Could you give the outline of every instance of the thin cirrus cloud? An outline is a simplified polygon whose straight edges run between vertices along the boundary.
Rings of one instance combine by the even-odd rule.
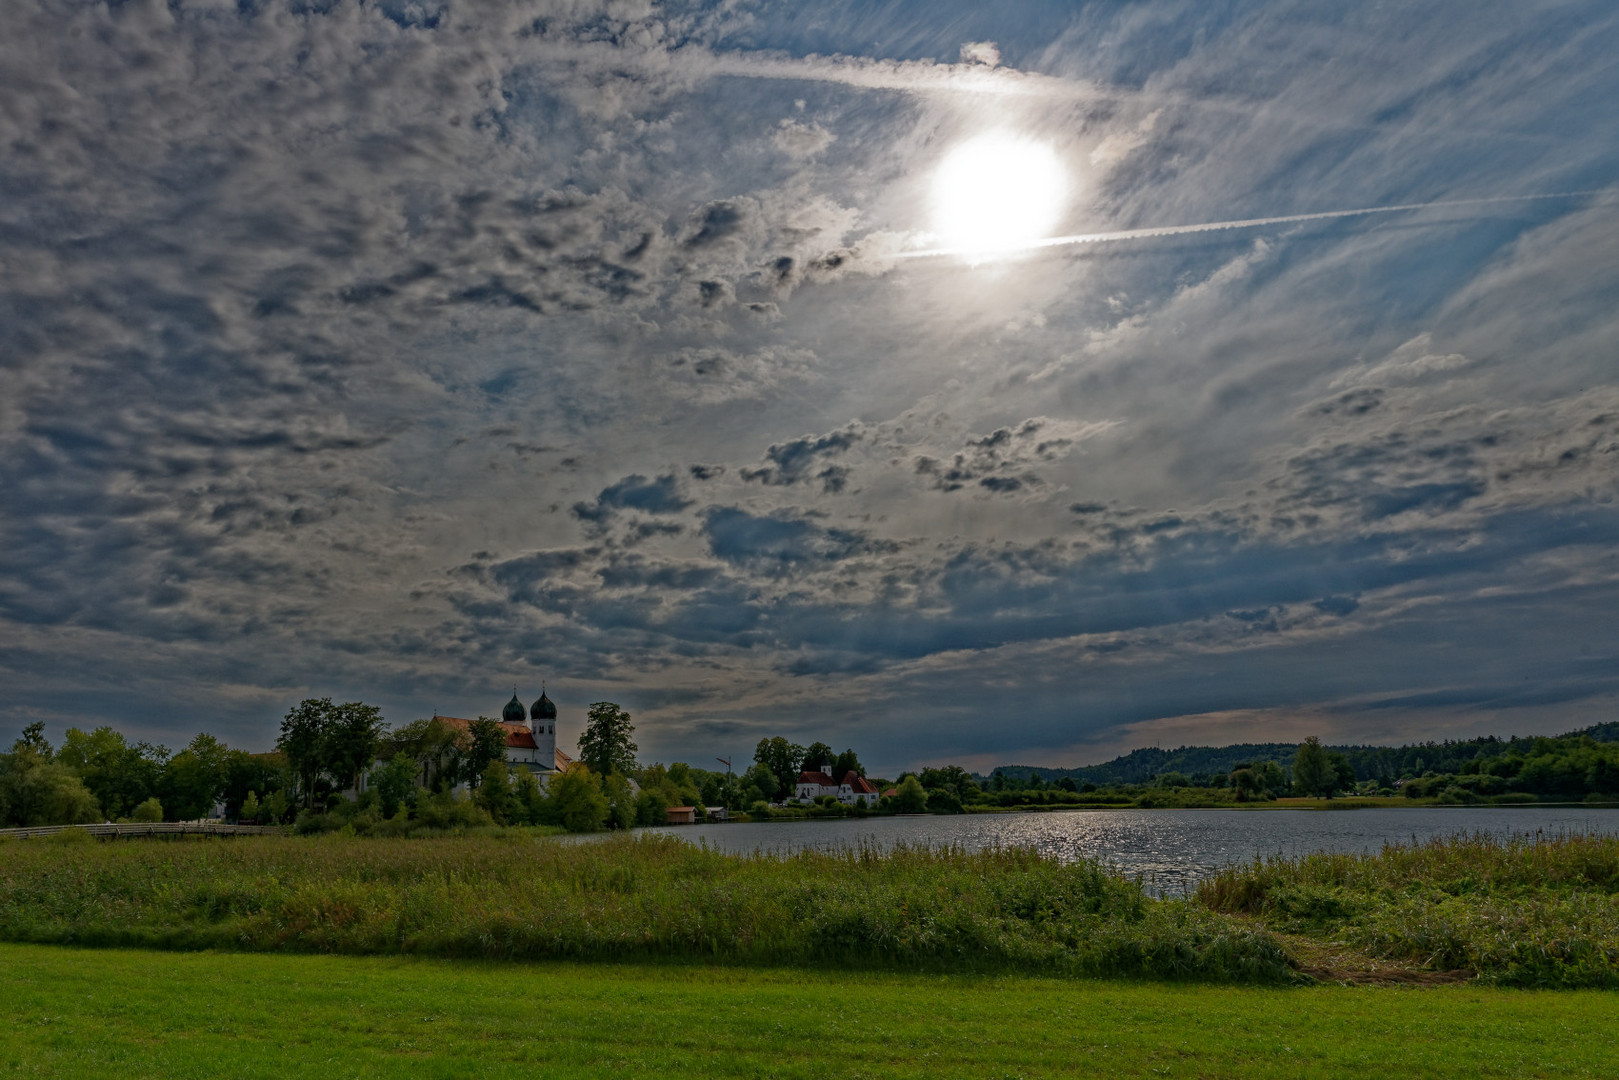
[[[1619,271],[1614,225],[1616,16],[1601,4],[1445,4],[1389,12],[1270,0],[1190,13],[1173,3],[999,12],[977,6],[833,5],[812,21],[786,5],[341,5],[24,2],[0,45],[0,371],[0,613],[7,727],[109,724],[175,744],[202,727],[245,747],[267,746],[287,704],[311,693],[374,699],[399,721],[434,711],[492,712],[499,687],[547,681],[568,725],[590,700],[620,700],[649,756],[696,758],[777,733],[859,747],[874,764],[1087,759],[1137,739],[1309,722],[1339,739],[1564,729],[1612,702],[1616,394],[1611,361]],[[930,172],[958,142],[1001,127],[1047,143],[1072,174],[1074,201],[1041,252],[977,266],[925,257]]]

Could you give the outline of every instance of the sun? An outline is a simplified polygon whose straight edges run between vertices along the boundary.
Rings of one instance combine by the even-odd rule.
[[[944,248],[976,260],[1010,254],[1050,235],[1065,209],[1068,196],[1068,172],[1050,144],[1009,133],[989,133],[969,139],[952,150],[939,165],[932,188],[933,226]]]

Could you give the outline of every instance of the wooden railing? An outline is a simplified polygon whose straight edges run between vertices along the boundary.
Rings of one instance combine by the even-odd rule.
[[[72,831],[81,831],[89,835],[102,838],[121,838],[157,836],[210,835],[222,836],[268,834],[279,834],[287,831],[285,827],[277,826],[232,825],[217,822],[194,821],[188,822],[63,825],[0,829],[0,839],[40,837]]]

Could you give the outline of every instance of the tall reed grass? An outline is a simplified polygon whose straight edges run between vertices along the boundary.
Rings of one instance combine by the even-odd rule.
[[[155,947],[590,960],[675,959],[775,965],[870,966],[1259,981],[1290,978],[1286,955],[1264,930],[1190,902],[1152,900],[1138,886],[1091,863],[1060,864],[1024,850],[976,852],[911,848],[736,857],[657,835],[572,843],[513,832],[436,838],[269,837],[187,843],[152,841],[70,845],[19,842],[0,847],[0,938],[19,941]]]
[[[1432,969],[1468,969],[1486,980],[1509,985],[1553,987],[1619,987],[1619,837],[1594,835],[1524,836],[1506,840],[1475,834],[1386,847],[1374,855],[1319,854],[1261,859],[1204,880],[1196,891],[1196,899],[1214,912],[1249,915],[1276,932],[1309,934],[1344,941],[1378,957]]]

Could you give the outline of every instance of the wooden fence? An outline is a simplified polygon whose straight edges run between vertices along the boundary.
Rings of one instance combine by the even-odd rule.
[[[77,830],[95,837],[109,839],[139,837],[200,835],[223,836],[269,834],[279,834],[287,831],[285,827],[269,826],[233,825],[215,822],[194,822],[63,825],[0,829],[0,839],[40,837]]]

